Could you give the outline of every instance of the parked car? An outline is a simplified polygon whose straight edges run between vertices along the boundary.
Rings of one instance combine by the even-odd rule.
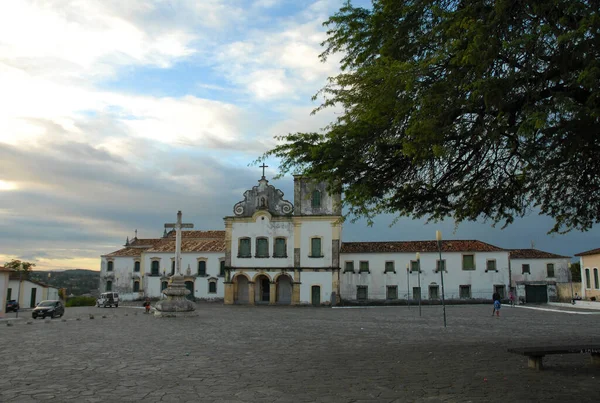
[[[18,311],[19,309],[19,305],[17,301],[15,300],[7,300],[6,303],[6,309],[5,307],[6,312],[13,311]]]
[[[54,318],[59,317],[64,315],[64,305],[58,300],[44,300],[37,304],[37,306],[33,309],[32,314],[32,318],[35,319],[39,317],[45,318],[47,316]]]
[[[118,307],[119,302],[119,298],[118,293],[114,292],[106,292],[101,294],[99,298],[98,297],[96,306],[99,307]]]

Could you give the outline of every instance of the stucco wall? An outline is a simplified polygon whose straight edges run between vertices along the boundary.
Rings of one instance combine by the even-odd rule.
[[[44,287],[26,280],[18,281],[20,280],[10,280],[8,284],[8,288],[12,288],[12,299],[18,299],[19,305],[21,309],[25,309],[33,307],[43,300],[50,299],[58,299],[58,290],[54,288]],[[31,296],[34,289],[35,289],[35,304],[31,306]]]
[[[300,304],[312,304],[312,286],[320,286],[320,298],[321,304],[328,304],[331,302],[332,284],[332,272],[302,272],[301,277],[300,300]]]
[[[529,281],[545,281],[568,282],[568,268],[569,258],[564,259],[511,259],[511,267],[513,286],[516,282]],[[547,277],[547,264],[551,263],[554,264],[555,277]],[[523,264],[529,264],[530,270],[530,274],[522,274],[522,268]]]
[[[7,297],[7,292],[9,281],[9,273],[7,272],[0,272],[0,318],[5,316],[5,309]],[[12,297],[11,295],[11,299],[15,299]]]
[[[303,220],[300,227],[301,240],[300,245],[300,266],[312,268],[321,267],[331,267],[333,258],[332,251],[332,224],[336,219],[332,217],[331,219],[319,220]],[[321,237],[322,258],[318,258],[310,257],[310,245],[312,237]]]
[[[599,283],[600,281],[600,253],[595,255],[583,256],[580,257],[581,274],[582,281],[581,290],[580,296],[581,294],[585,299],[589,299],[595,296],[596,300],[600,300],[600,284],[596,287],[594,276],[594,269],[598,269]],[[586,269],[590,270],[589,271],[589,275],[590,279],[589,284],[586,280]]]
[[[340,258],[341,274],[341,295],[343,299],[356,300],[357,286],[368,286],[368,300],[381,300],[386,298],[386,286],[398,286],[398,299],[406,299],[408,284],[411,299],[413,296],[413,287],[417,287],[418,281],[418,275],[416,271],[409,274],[408,281],[406,269],[411,260],[415,260],[415,253],[365,253],[361,254],[341,254]],[[460,285],[471,285],[471,298],[491,298],[494,291],[494,285],[503,285],[508,288],[508,252],[454,252],[452,253],[443,253],[442,258],[446,261],[447,273],[444,273],[445,297],[449,299],[458,299]],[[441,284],[440,273],[435,272],[436,262],[439,258],[438,253],[421,253],[421,295],[423,300],[429,298],[429,285],[439,285],[439,293],[441,296]],[[472,271],[462,270],[462,254],[474,254],[476,269]],[[498,272],[485,272],[487,259],[495,259]],[[369,261],[370,274],[359,273],[359,261]],[[394,261],[396,274],[384,273],[385,261]],[[354,273],[344,273],[345,261],[354,261]]]

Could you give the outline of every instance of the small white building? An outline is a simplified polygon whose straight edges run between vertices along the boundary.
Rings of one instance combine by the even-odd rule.
[[[557,283],[565,283],[569,282],[569,267],[570,257],[558,255],[535,249],[511,249],[510,254],[511,280],[511,286],[516,293],[517,301],[532,303],[545,303],[549,301],[557,301],[558,296],[557,291]]]
[[[41,301],[46,300],[58,300],[58,288],[50,286],[46,284],[26,278],[17,272],[11,272],[7,292],[7,299],[17,300],[19,304],[20,309],[33,308]]]

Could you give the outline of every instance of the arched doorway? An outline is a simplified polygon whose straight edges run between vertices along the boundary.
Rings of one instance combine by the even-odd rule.
[[[276,300],[278,304],[291,304],[292,299],[292,295],[293,283],[291,278],[287,275],[280,275],[277,279],[276,286],[277,292],[277,296]]]
[[[249,304],[249,282],[248,278],[244,275],[238,275],[234,277],[235,292],[234,297],[235,303],[242,304]]]
[[[265,275],[263,274],[255,277],[255,302],[260,304],[269,303],[270,299],[270,279]]]
[[[192,281],[186,281],[185,284],[186,288],[191,292],[185,297],[188,299],[193,300],[195,299],[194,294],[194,282]]]

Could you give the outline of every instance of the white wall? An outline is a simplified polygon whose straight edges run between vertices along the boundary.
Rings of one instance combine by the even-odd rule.
[[[511,259],[511,266],[513,286],[516,281],[545,281],[568,282],[568,264],[570,259],[565,258],[563,259]],[[548,262],[554,264],[555,277],[547,277],[547,266]],[[522,274],[522,264],[529,264],[530,270],[530,274]]]
[[[234,267],[293,267],[294,261],[294,238],[293,223],[291,221],[278,221],[272,222],[267,214],[257,214],[255,222],[248,223],[244,222],[234,222],[232,226],[231,265]],[[269,258],[255,258],[256,250],[256,237],[267,237],[269,240]],[[274,240],[277,237],[284,237],[288,240],[286,244],[287,250],[287,258],[273,258]],[[239,250],[239,239],[249,237],[251,240],[251,258],[238,258]]]
[[[26,280],[18,281],[20,280],[10,280],[7,288],[12,288],[12,299],[18,299],[19,305],[21,309],[26,309],[31,308],[31,301],[32,289],[36,290],[35,302],[34,306],[38,304],[40,301],[48,299],[58,299],[58,290],[52,287],[48,288]],[[19,291],[19,285],[21,283],[20,293]],[[51,295],[47,295],[49,291]]]
[[[0,318],[5,316],[5,312],[8,286],[9,282],[9,272],[0,272]],[[16,297],[11,297],[11,299],[16,299]]]
[[[300,304],[312,304],[312,286],[320,286],[321,295],[320,298],[321,304],[327,304],[331,302],[331,293],[333,292],[332,285],[332,273],[323,271],[321,272],[301,272],[300,279],[301,283],[300,292]]]
[[[336,217],[335,217],[330,220],[303,220],[300,228],[301,239],[300,262],[301,267],[307,267],[311,268],[322,267],[331,267],[332,263],[332,227],[331,223],[335,221]],[[309,256],[310,252],[310,243],[312,237],[322,237],[321,247],[323,256],[322,258],[314,258]]]
[[[408,281],[406,268],[410,261],[416,259],[415,253],[355,253],[351,254],[343,253],[340,257],[340,281],[341,295],[343,299],[356,300],[357,286],[362,285],[368,286],[368,300],[386,299],[386,286],[398,286],[398,299],[405,299],[409,283],[411,299],[413,292],[413,287],[417,287],[418,281],[418,275],[416,271],[409,274]],[[459,299],[459,285],[471,285],[471,298],[483,298],[490,299],[494,291],[494,285],[504,285],[508,288],[508,252],[454,252],[441,254],[446,263],[447,272],[444,273],[445,299]],[[438,253],[421,253],[421,295],[423,300],[429,298],[429,285],[438,285],[441,296],[441,284],[440,273],[435,272],[436,262],[439,258]],[[476,269],[472,271],[462,270],[462,254],[474,254]],[[394,261],[396,274],[384,273],[385,261]],[[360,260],[369,261],[370,274],[364,273],[359,274]],[[485,272],[487,259],[495,259],[497,271]],[[344,273],[345,261],[354,261],[354,273]]]

